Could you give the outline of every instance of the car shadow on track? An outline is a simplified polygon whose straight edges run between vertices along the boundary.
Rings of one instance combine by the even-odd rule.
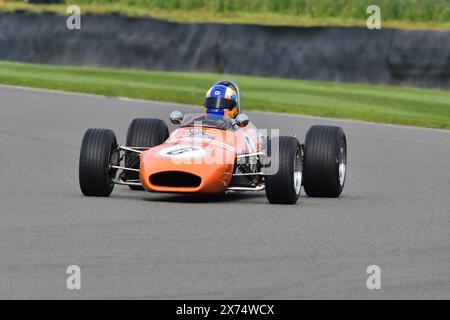
[[[144,198],[144,200],[152,202],[160,202],[183,203],[216,203],[234,201],[251,200],[256,199],[259,203],[263,197],[265,203],[265,194],[249,193],[225,193],[227,194],[213,195],[201,195],[179,194],[152,194],[152,197]]]

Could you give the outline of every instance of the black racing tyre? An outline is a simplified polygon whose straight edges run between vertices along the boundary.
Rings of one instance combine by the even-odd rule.
[[[88,129],[83,138],[80,152],[79,165],[79,182],[82,193],[86,196],[108,197],[111,193],[114,187],[112,179],[117,171],[109,168],[113,157],[117,163],[118,154],[116,137],[113,131],[106,129]]]
[[[308,131],[306,136],[304,150],[304,158],[303,183],[306,194],[311,197],[339,197],[343,189],[345,184],[347,164],[347,152],[346,137],[342,128],[333,126],[312,126]]]
[[[169,137],[169,131],[167,126],[164,121],[159,119],[139,118],[132,121],[128,128],[126,140],[126,146],[131,147],[153,147],[161,144]],[[138,154],[127,151],[125,153],[125,166],[129,168],[139,169],[140,165],[140,158]],[[126,180],[139,180],[139,173],[130,171],[126,173]],[[145,190],[140,186],[128,186],[133,190]]]
[[[302,153],[300,145],[296,137],[283,136],[278,138],[279,144],[279,155],[277,159],[274,159],[274,154],[272,149],[272,165],[278,165],[278,170],[276,174],[265,176],[265,181],[266,195],[270,203],[277,204],[295,204],[297,201],[300,194],[302,175]],[[269,143],[274,146],[273,141]]]

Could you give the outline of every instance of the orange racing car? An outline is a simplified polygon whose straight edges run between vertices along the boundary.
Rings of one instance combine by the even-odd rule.
[[[125,146],[119,145],[113,131],[106,129],[88,129],[83,138],[80,154],[79,169],[79,180],[82,193],[87,196],[105,197],[110,195],[115,185],[126,185],[135,190],[169,193],[219,194],[227,192],[256,191],[265,191],[270,203],[293,204],[297,202],[302,185],[308,196],[325,197],[339,197],[345,184],[347,160],[346,136],[341,128],[332,126],[314,126],[309,129],[303,144],[294,136],[278,136],[277,130],[262,130],[257,128],[242,111],[240,90],[237,84],[228,80],[216,82],[206,94],[203,113],[184,115],[176,110],[170,114],[170,121],[179,127],[170,134],[167,126],[162,120],[146,118],[134,119],[128,129]]]

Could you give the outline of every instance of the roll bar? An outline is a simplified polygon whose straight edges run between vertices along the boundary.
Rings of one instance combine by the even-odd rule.
[[[212,86],[220,85],[224,85],[230,87],[234,87],[234,91],[235,90],[237,95],[238,113],[241,114],[241,98],[240,89],[238,85],[233,81],[229,80],[219,80]]]

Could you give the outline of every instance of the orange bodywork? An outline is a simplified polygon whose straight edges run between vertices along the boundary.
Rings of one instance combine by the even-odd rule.
[[[149,149],[140,155],[140,179],[145,189],[152,192],[217,194],[225,192],[232,179],[237,155],[247,153],[260,151],[261,145],[254,126],[250,125],[238,130],[222,130],[204,127],[185,127],[175,130],[164,144]]]

